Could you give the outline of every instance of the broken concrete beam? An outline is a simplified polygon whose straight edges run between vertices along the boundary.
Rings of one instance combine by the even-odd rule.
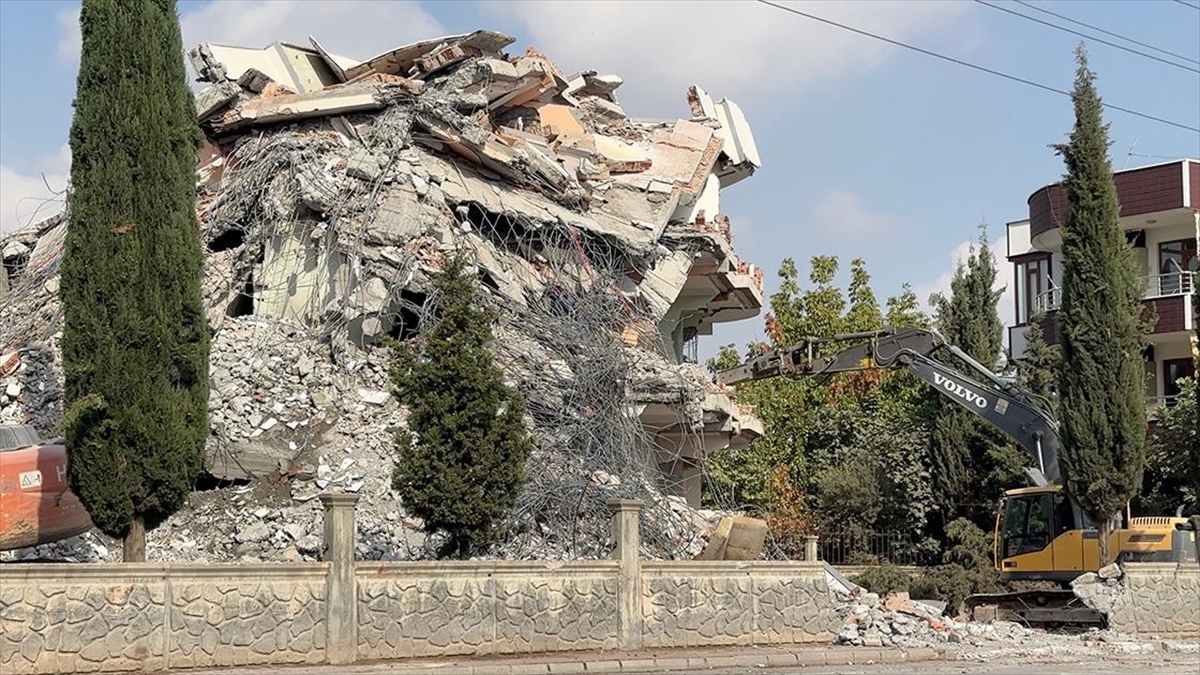
[[[202,44],[188,52],[189,59],[200,80],[215,83],[225,82],[227,78],[227,70],[224,64],[212,54],[210,46],[206,44]]]
[[[207,87],[198,93],[195,98],[195,107],[198,121],[203,122],[215,115],[239,97],[241,90],[237,83],[224,81]]]
[[[395,89],[383,85],[367,84],[357,84],[327,89],[319,92],[298,94],[287,94],[243,102],[212,123],[213,132],[222,133],[253,125],[268,124],[299,119],[381,109],[395,96]]]
[[[442,69],[471,57],[479,56],[480,52],[472,48],[456,44],[446,46],[417,60],[414,65],[416,72],[426,76],[433,74]]]
[[[723,187],[727,187],[753,174],[757,168],[761,167],[761,161],[751,128],[739,106],[728,99],[714,100],[701,88],[693,86],[689,88],[688,99],[694,119],[710,119],[719,121],[720,126],[716,132],[723,140],[722,157],[717,169]]]
[[[768,529],[766,521],[742,516],[727,517],[723,517],[713,533],[706,548],[695,558],[699,560],[755,560],[760,558]]]
[[[611,121],[622,120],[626,118],[626,114],[620,105],[597,97],[590,97],[580,101],[578,107],[583,110],[593,114],[605,120]]]
[[[615,74],[599,74],[595,71],[586,71],[570,78],[564,94],[568,97],[580,98],[585,97],[598,97],[616,104],[615,90],[623,84],[623,79]]]
[[[266,74],[255,68],[247,68],[237,80],[238,85],[247,90],[256,93],[261,93],[268,84],[274,81]]]

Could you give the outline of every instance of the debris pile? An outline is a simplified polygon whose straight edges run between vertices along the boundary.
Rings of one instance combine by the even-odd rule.
[[[1122,577],[1123,571],[1118,563],[1112,563],[1094,572],[1084,573],[1070,582],[1073,593],[1089,607],[1107,616],[1110,612],[1116,599],[1121,593],[1123,589]]]
[[[930,647],[946,650],[952,658],[984,661],[1013,657],[1032,658],[1050,656],[1112,654],[1145,654],[1158,650],[1195,651],[1195,642],[1151,640],[1094,627],[1072,631],[1048,632],[1042,629],[1032,629],[1010,621],[981,622],[958,619],[944,615],[945,603],[910,599],[908,592],[894,592],[881,597],[860,587],[835,583],[831,587],[836,609],[844,621],[833,640],[834,644],[858,646],[914,648]]]
[[[868,646],[926,647],[931,645],[962,643],[978,646],[988,642],[1017,640],[1033,635],[1032,631],[1015,623],[999,621],[991,623],[961,622],[943,614],[945,603],[910,599],[908,592],[892,592],[881,598],[878,594],[863,591],[839,597],[838,611],[844,622],[835,639],[837,644]]]
[[[617,98],[621,77],[593,72],[566,75],[533,47],[514,57],[502,52],[514,38],[483,30],[406,45],[361,62],[331,54],[313,39],[311,48],[278,42],[261,50],[205,43],[190,51],[191,66],[208,87],[195,97],[204,138],[197,164],[197,214],[206,248],[203,289],[213,339],[208,483],[148,541],[154,559],[210,560],[303,558],[320,526],[319,493],[333,490],[359,493],[360,555],[376,559],[421,557],[433,549],[390,489],[393,437],[406,415],[390,397],[383,340],[418,336],[436,301],[430,281],[449,255],[466,251],[489,302],[500,311],[494,352],[508,379],[526,398],[535,450],[528,483],[490,556],[516,558],[594,558],[608,555],[609,497],[644,499],[645,556],[688,559],[700,552],[718,514],[698,511],[700,468],[706,451],[761,435],[761,423],[696,365],[683,363],[687,346],[718,322],[754,317],[762,307],[762,272],[735,256],[729,219],[719,211],[720,190],[752,175],[760,164],[750,129],[737,105],[693,87],[686,94],[689,118],[666,122],[629,119]],[[62,214],[0,240],[7,286],[0,315],[0,422],[30,423],[48,435],[61,417],[62,386],[58,347],[62,318],[57,273],[70,214]],[[70,541],[59,548],[82,556],[96,547]]]

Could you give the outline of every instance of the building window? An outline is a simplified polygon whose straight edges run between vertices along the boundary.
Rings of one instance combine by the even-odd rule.
[[[1015,267],[1017,325],[1026,325],[1032,315],[1037,314],[1040,310],[1057,309],[1057,298],[1048,295],[1052,287],[1050,255],[1043,257],[1018,263]]]
[[[1200,261],[1197,257],[1197,243],[1195,239],[1184,239],[1159,243],[1158,280],[1157,288],[1152,285],[1150,292],[1158,291],[1157,295],[1170,295],[1191,292],[1190,276],[1200,270]]]
[[[1175,359],[1167,359],[1162,362],[1164,394],[1167,400],[1167,405],[1173,405],[1182,391],[1176,380],[1187,377],[1193,377],[1195,364],[1191,357]]]

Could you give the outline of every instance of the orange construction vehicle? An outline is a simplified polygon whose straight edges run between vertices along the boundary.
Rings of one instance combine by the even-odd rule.
[[[89,515],[79,500],[68,488],[66,472],[67,460],[65,447],[61,439],[43,440],[31,425],[0,425],[0,550],[18,549],[68,538],[89,531],[93,525]]]

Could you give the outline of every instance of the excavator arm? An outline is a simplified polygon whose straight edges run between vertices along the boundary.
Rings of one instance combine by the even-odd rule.
[[[1026,451],[1032,461],[1027,471],[1037,486],[1060,481],[1057,456],[1059,448],[1058,423],[1040,401],[990,370],[932,331],[920,329],[885,329],[880,331],[841,334],[826,338],[808,338],[795,345],[776,349],[736,367],[717,373],[718,381],[729,385],[774,377],[807,377],[864,370],[906,368],[947,398],[985,420],[1011,438]],[[938,352],[952,354],[972,369],[983,383],[931,358]],[[816,356],[821,345],[858,340],[856,344],[829,356]]]

